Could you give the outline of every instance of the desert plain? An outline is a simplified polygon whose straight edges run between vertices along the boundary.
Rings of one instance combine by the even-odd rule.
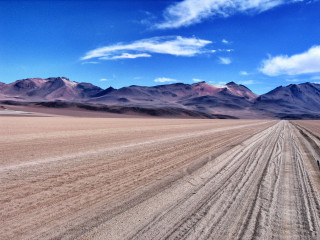
[[[316,161],[320,159],[320,121],[254,120],[173,119],[157,118],[122,118],[55,116],[21,116],[7,115],[0,118],[0,239],[320,239],[320,172]]]

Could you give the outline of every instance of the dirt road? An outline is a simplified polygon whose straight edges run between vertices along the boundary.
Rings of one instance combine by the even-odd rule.
[[[320,192],[319,171],[315,160],[318,153],[315,149],[316,139],[310,142],[309,133],[286,121],[190,120],[166,120],[98,119],[50,118],[52,125],[42,119],[24,120],[14,118],[4,120],[7,128],[1,129],[0,142],[1,157],[0,166],[1,193],[0,200],[1,208],[0,239],[205,239],[319,239],[320,209],[318,193]],[[29,129],[17,128],[26,122],[30,124]]]

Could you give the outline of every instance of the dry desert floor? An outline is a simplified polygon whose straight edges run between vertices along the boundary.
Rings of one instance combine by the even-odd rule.
[[[317,163],[320,158],[320,121],[235,120],[101,118],[1,116],[0,124],[0,239],[178,239],[320,239],[320,173]]]

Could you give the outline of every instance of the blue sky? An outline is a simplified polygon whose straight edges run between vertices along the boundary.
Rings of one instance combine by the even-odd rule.
[[[281,0],[159,0],[127,0],[91,1],[87,0],[51,1],[28,1],[0,0],[0,81],[7,83],[23,78],[64,76],[78,82],[90,82],[103,88],[111,86],[118,88],[135,84],[149,86],[176,82],[193,83],[197,81],[204,81],[214,84],[222,84],[232,81],[243,84],[259,94],[265,93],[277,86],[306,82],[320,82],[320,1],[300,0],[285,1]]]

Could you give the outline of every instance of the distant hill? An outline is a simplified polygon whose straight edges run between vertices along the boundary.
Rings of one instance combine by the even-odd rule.
[[[265,94],[260,96],[256,99],[254,104],[254,108],[259,110],[268,112],[277,117],[282,118],[302,118],[300,117],[309,118],[318,118],[320,114],[320,85],[313,83],[304,83],[300,84],[292,84],[285,87],[281,86]]]
[[[204,82],[189,84],[179,83],[159,85],[150,87],[134,85],[117,89],[110,87],[106,89],[102,89],[90,83],[79,83],[72,81],[64,77],[58,77],[45,79],[39,78],[31,78],[19,80],[9,84],[0,82],[0,100],[11,100],[25,102],[40,102],[44,106],[71,106],[67,104],[63,105],[53,103],[58,101],[63,102],[87,104],[85,109],[107,109],[101,106],[110,106],[128,110],[151,113],[153,110],[157,110],[157,115],[166,112],[177,114],[179,111],[184,114],[188,111],[189,116],[195,113],[200,116],[209,116],[220,115],[241,118],[320,118],[320,85],[314,83],[292,84],[284,87],[282,86],[260,96],[254,93],[245,86],[231,82],[225,85],[214,85]],[[75,106],[85,106],[79,104]]]
[[[222,86],[207,84],[209,83],[201,82],[200,83],[190,84],[179,83],[162,85],[151,87],[136,86],[135,85],[118,89],[109,88],[99,93],[94,97],[90,98],[88,102],[105,103],[110,103],[118,105],[153,106],[161,106],[174,105],[178,107],[184,107],[188,106],[190,102],[195,101],[199,98],[207,96],[217,96],[217,98],[222,95],[227,95],[219,101],[225,101],[229,102],[228,97],[251,102],[258,96],[244,86],[231,83]]]
[[[79,83],[71,81],[67,78],[63,77],[59,77],[55,78],[49,78],[45,79],[39,78],[31,78],[19,80],[1,87],[0,84],[0,90],[2,94],[8,99],[13,99],[27,101],[54,101],[58,100],[67,101],[81,101],[84,99],[89,98],[101,91],[102,89],[89,83]]]

